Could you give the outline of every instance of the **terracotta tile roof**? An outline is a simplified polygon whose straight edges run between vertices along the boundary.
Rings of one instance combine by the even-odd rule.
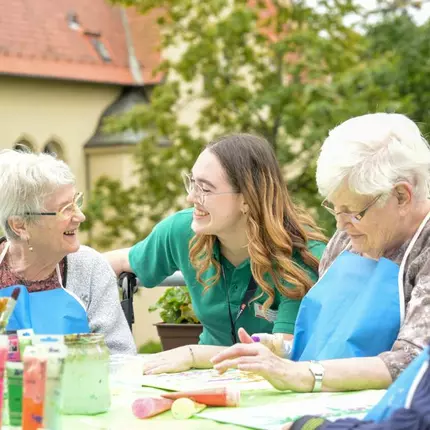
[[[161,61],[160,46],[160,39],[159,30],[156,21],[157,19],[162,13],[161,9],[157,9],[146,15],[138,14],[134,8],[127,8],[127,15],[136,56],[142,66],[145,82],[148,82],[152,80],[159,82],[162,77],[161,73],[153,73],[155,67],[159,65]]]
[[[0,74],[23,75],[119,84],[124,85],[139,84],[133,76],[129,66],[129,51],[120,8],[112,6],[105,0],[0,0]],[[159,38],[153,14],[145,17],[137,15],[132,9],[126,12],[132,41],[144,83],[157,83],[161,75],[153,76],[153,69],[159,64],[160,58],[157,49]],[[112,61],[104,61],[93,45],[94,39],[100,41],[106,48]],[[74,14],[81,27],[77,29],[70,28],[67,15]],[[140,40],[132,40],[137,36]]]

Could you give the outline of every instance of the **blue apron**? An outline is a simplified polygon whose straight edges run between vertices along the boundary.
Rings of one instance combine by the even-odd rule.
[[[398,335],[399,330],[404,318],[405,310],[403,279],[405,263],[412,248],[430,218],[429,212],[410,241],[400,266],[383,257],[376,261],[347,251],[342,252],[334,261],[326,272],[302,300],[296,321],[291,359],[296,361],[317,360],[375,356],[382,352],[390,350]]]
[[[26,287],[22,285],[9,287],[0,289],[0,297],[11,296],[12,291],[18,286],[21,290],[15,308],[8,323],[7,330],[15,330],[32,328],[36,334],[64,334],[89,333],[90,331],[86,310],[81,300],[71,292],[63,288],[61,276],[58,265],[56,271],[61,288],[46,291],[36,292],[29,292]],[[1,264],[10,244],[7,243],[0,258],[0,264]]]
[[[398,279],[400,266],[383,257],[377,261],[344,250],[335,260],[323,276],[307,294],[302,301],[296,321],[291,359],[296,361],[311,360],[321,360],[356,357],[374,356],[384,351],[390,350],[398,334],[401,323],[401,309],[404,300],[400,301]]]
[[[369,412],[365,418],[365,420],[370,420],[378,422],[389,419],[394,412],[396,410],[400,408],[409,408],[414,394],[417,387],[429,365],[429,348],[427,347],[401,374],[396,381],[392,384],[378,404]]]

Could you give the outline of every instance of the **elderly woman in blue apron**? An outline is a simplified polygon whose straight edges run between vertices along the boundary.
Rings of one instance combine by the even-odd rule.
[[[303,299],[297,318],[292,349],[287,359],[277,356],[261,344],[253,343],[251,338],[242,331],[239,335],[243,344],[238,344],[212,358],[215,366],[221,373],[231,366],[260,373],[279,389],[301,391],[341,391],[388,387],[428,343],[430,328],[430,214],[429,188],[430,150],[416,125],[405,116],[398,114],[376,113],[350,119],[332,130],[322,147],[317,166],[317,181],[320,193],[324,196],[323,206],[336,217],[338,230],[329,243],[320,264],[320,280]]]
[[[83,194],[76,192],[74,176],[67,165],[51,155],[8,150],[0,151],[0,225],[5,234],[0,240],[0,296],[10,296],[13,289],[18,285],[21,291],[7,329],[14,330],[33,327],[35,334],[64,334],[98,332],[104,334],[107,345],[112,353],[136,353],[135,345],[120,305],[116,285],[116,279],[107,261],[93,249],[79,245],[78,230],[85,217],[82,212]]]

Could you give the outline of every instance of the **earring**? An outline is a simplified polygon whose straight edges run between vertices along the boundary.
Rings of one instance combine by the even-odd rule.
[[[34,249],[31,245],[29,239],[27,239],[28,247],[29,251],[32,252],[33,252]]]

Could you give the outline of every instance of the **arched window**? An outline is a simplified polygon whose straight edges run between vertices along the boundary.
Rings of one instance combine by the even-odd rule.
[[[33,146],[28,140],[24,139],[20,139],[14,144],[13,149],[19,151],[28,151],[33,152],[34,150]]]
[[[43,151],[45,153],[52,154],[56,155],[57,158],[64,160],[64,152],[61,146],[57,141],[51,140],[44,146]]]

